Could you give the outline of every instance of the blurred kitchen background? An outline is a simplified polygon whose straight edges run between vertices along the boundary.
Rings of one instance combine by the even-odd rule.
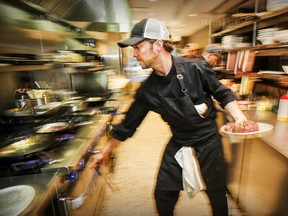
[[[0,12],[1,32],[0,39],[1,91],[6,93],[0,95],[0,111],[2,112],[12,107],[15,100],[27,97],[26,91],[30,89],[54,89],[60,94],[68,90],[78,95],[79,83],[73,83],[73,77],[79,77],[88,72],[102,73],[102,83],[99,87],[95,87],[100,95],[108,92],[105,80],[109,81],[113,75],[137,82],[146,78],[149,71],[142,70],[137,63],[131,56],[131,49],[119,49],[116,44],[117,41],[129,36],[129,32],[134,23],[148,17],[158,18],[166,24],[171,34],[171,40],[175,46],[174,55],[182,55],[184,45],[192,41],[200,44],[203,49],[208,43],[222,43],[223,47],[229,49],[255,46],[260,39],[265,44],[276,42],[268,35],[260,35],[257,39],[256,21],[263,16],[277,15],[277,28],[273,28],[273,36],[278,32],[278,42],[287,43],[287,21],[285,24],[285,11],[274,13],[287,7],[287,1],[267,1],[263,0],[249,1],[198,0],[194,1],[189,0],[171,1],[151,0],[147,1],[133,0],[54,0],[47,1],[39,0],[17,0],[11,1],[0,0]],[[256,68],[260,70],[264,69],[283,70],[274,64],[271,68]],[[286,56],[271,59],[279,62],[279,58],[287,63]],[[81,90],[87,95],[96,89]],[[234,34],[243,29],[240,25],[250,29]],[[97,79],[101,75],[97,75],[92,79]],[[103,73],[108,76],[103,80]],[[39,87],[38,82],[44,84]]]
[[[222,44],[223,50],[223,59],[217,67],[213,68],[220,81],[232,90],[237,97],[240,107],[251,120],[269,123],[275,127],[271,136],[241,141],[223,137],[225,157],[230,173],[227,187],[235,201],[249,215],[287,215],[287,162],[288,152],[287,139],[288,105],[287,101],[288,79],[288,0],[112,0],[0,0],[0,136],[2,151],[1,155],[0,183],[1,189],[20,184],[34,185],[37,193],[31,205],[24,211],[23,215],[98,215],[97,209],[101,209],[103,194],[102,185],[109,185],[96,172],[96,178],[85,165],[91,154],[97,152],[107,141],[111,124],[119,122],[129,107],[136,89],[149,75],[151,70],[147,69],[143,70],[132,56],[132,48],[119,49],[116,42],[129,36],[133,24],[145,18],[154,17],[164,22],[171,34],[171,41],[175,48],[172,54],[176,56],[185,56],[185,45],[192,42],[199,43],[202,52],[206,45],[212,43]],[[37,128],[44,123],[54,123],[58,121],[68,124],[63,133],[57,134],[56,150],[49,149],[50,158],[26,158],[31,152],[17,155],[20,160],[14,161],[15,154],[20,153],[16,147],[12,153],[9,148],[23,132],[32,132],[34,136]],[[105,167],[113,172],[116,156],[112,154]],[[217,112],[220,126],[227,121],[225,114]],[[83,198],[89,191],[85,188],[94,188],[90,199]],[[280,100],[287,105],[278,113]],[[62,125],[55,125],[54,130],[61,129]],[[39,153],[47,153],[46,149],[40,149]],[[81,177],[75,182],[75,173]],[[146,130],[158,132],[157,120],[155,130]],[[105,177],[106,170],[100,170]],[[60,212],[51,214],[55,209]],[[150,138],[146,135],[140,139]],[[209,209],[209,203],[204,206]],[[137,167],[139,171],[145,170]]]

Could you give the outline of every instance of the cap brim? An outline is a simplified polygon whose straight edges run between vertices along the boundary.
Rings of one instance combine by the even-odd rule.
[[[137,44],[145,40],[145,38],[141,37],[131,37],[133,38],[124,39],[120,41],[117,43],[119,47],[123,48],[128,46],[132,46]]]
[[[222,58],[223,57],[222,53],[211,53],[214,54]]]

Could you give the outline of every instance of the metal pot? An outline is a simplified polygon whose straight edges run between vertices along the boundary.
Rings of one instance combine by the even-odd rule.
[[[17,99],[19,100],[15,100],[15,106],[18,108],[23,108],[25,107],[29,109],[29,108],[33,108],[36,104],[36,100],[32,99]]]
[[[52,102],[56,102],[56,99],[52,96],[46,96],[42,98],[38,98],[36,99],[37,101],[37,105],[43,105],[48,104]]]
[[[69,108],[71,112],[75,112],[84,111],[86,109],[87,105],[86,103],[82,102],[78,103],[74,103],[73,105],[73,103],[69,105]]]
[[[87,103],[86,103],[82,100],[68,100],[70,101],[65,101],[65,106],[69,107],[69,109],[71,112],[75,112],[84,111],[86,109],[87,105]]]
[[[18,108],[22,108],[26,106],[26,101],[23,99],[18,99],[20,100],[15,100],[15,106]]]

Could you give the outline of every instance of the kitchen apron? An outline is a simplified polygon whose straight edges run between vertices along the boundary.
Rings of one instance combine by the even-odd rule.
[[[182,178],[182,169],[175,159],[174,156],[182,146],[188,146],[193,147],[199,163],[202,176],[208,190],[222,189],[225,188],[224,161],[221,146],[221,140],[217,130],[216,120],[208,118],[208,113],[200,115],[188,94],[187,90],[184,83],[183,70],[181,66],[176,64],[177,79],[178,79],[184,96],[179,98],[173,98],[163,97],[160,90],[158,88],[162,110],[161,117],[170,125],[173,135],[165,149],[157,178],[156,190],[165,190],[170,191],[183,189]]]

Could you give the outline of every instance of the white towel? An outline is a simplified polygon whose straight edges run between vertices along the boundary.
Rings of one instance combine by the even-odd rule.
[[[205,113],[207,112],[208,108],[207,104],[203,103],[202,104],[194,105],[196,110],[201,117],[204,118]]]
[[[192,152],[192,148],[190,147],[183,146],[174,156],[179,165],[182,167],[183,188],[189,198],[192,198],[195,194],[203,189],[203,185],[200,177],[197,165],[196,160],[193,153]]]

